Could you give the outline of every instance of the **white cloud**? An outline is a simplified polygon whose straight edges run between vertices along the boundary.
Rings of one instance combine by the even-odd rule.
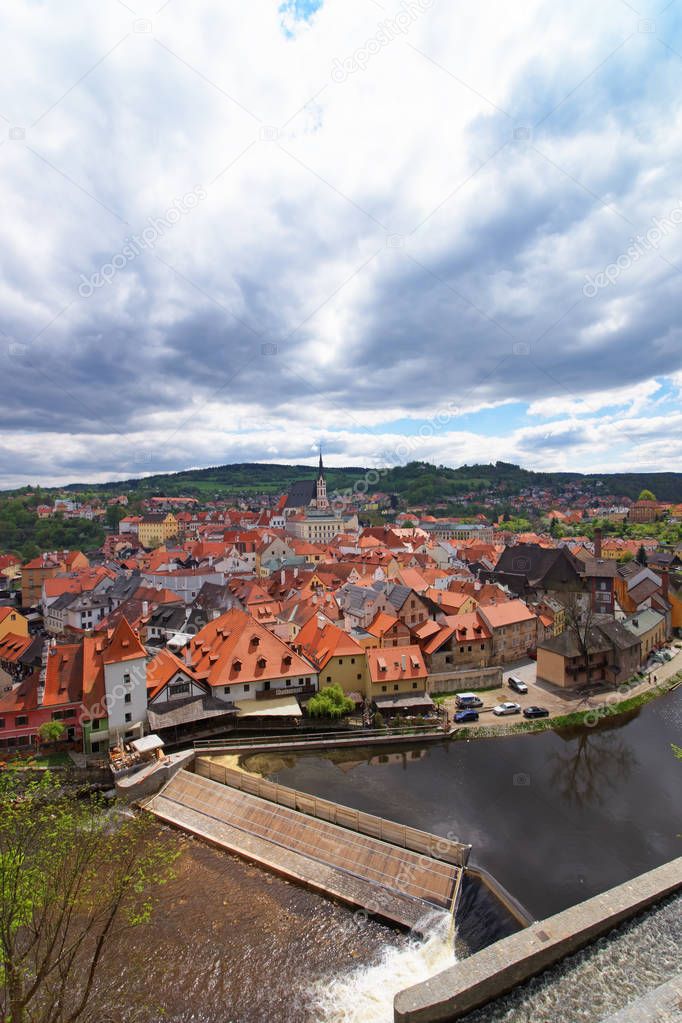
[[[627,5],[529,3],[514,7],[490,0],[467,9],[435,2],[341,83],[331,77],[336,61],[354,60],[403,5],[389,2],[383,11],[364,0],[326,0],[310,21],[282,26],[279,0],[260,0],[237,6],[197,0],[190,17],[177,5],[101,3],[86,19],[75,0],[51,8],[22,1],[2,12],[2,37],[12,40],[0,76],[0,187],[11,200],[0,224],[0,244],[7,257],[0,281],[0,360],[5,378],[3,479],[110,478],[147,470],[130,452],[149,442],[150,470],[248,457],[298,459],[323,432],[340,460],[363,461],[380,445],[398,444],[384,423],[428,418],[455,403],[462,413],[500,411],[496,437],[470,431],[439,435],[424,456],[451,463],[500,457],[575,468],[592,465],[598,429],[585,441],[586,419],[616,429],[604,410],[617,405],[631,418],[653,411],[659,379],[682,372],[682,346],[676,331],[682,232],[676,232],[592,300],[581,294],[586,274],[596,274],[626,250],[629,239],[678,203],[677,57],[642,32]],[[208,198],[89,299],[78,295],[79,281],[111,260],[129,238],[198,184]],[[538,432],[504,429],[504,406],[525,401],[529,414],[550,421]],[[678,48],[676,23],[658,18],[658,37]],[[635,440],[625,440],[624,460],[653,457]],[[671,466],[672,447],[662,445],[655,465]],[[273,358],[262,356],[262,344],[278,345]]]

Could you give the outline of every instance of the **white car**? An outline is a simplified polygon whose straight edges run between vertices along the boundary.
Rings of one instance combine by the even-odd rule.
[[[498,715],[496,716],[517,714],[521,712],[521,707],[518,703],[512,702],[503,702],[493,708],[493,714]]]

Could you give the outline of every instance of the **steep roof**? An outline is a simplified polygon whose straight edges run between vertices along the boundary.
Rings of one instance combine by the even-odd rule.
[[[191,668],[165,647],[153,658],[147,663],[147,687],[148,699],[154,699],[177,673],[182,672],[187,678],[197,681]]]
[[[104,664],[117,663],[128,660],[146,657],[146,652],[138,636],[133,630],[126,618],[122,617],[117,623],[109,639],[103,655]]]
[[[289,490],[284,507],[287,508],[297,508],[309,506],[312,501],[316,499],[317,491],[317,485],[316,480],[301,480],[293,483]]]
[[[358,643],[349,635],[330,622],[322,615],[314,614],[301,629],[296,638],[296,644],[305,656],[322,668],[329,662],[332,657],[355,656],[361,657],[363,652]]]
[[[421,650],[416,644],[407,646],[382,648],[369,648],[365,651],[371,680],[374,684],[392,683],[407,679],[416,680],[426,679],[427,671]]]
[[[297,675],[310,675],[314,670],[304,658],[296,654],[282,641],[244,612],[234,609],[209,623],[191,640],[188,648],[193,668],[198,677],[203,678],[212,686],[255,682]]]

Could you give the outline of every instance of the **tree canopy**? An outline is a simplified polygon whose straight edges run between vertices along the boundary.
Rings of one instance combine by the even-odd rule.
[[[124,949],[129,928],[146,923],[151,915],[155,887],[167,880],[175,853],[150,816],[123,814],[89,795],[77,799],[55,783],[48,772],[39,782],[24,783],[8,771],[0,776],[0,1019],[5,1023],[69,1023],[105,1017],[109,1000],[98,972],[106,956],[116,949]]]
[[[332,684],[322,689],[311,698],[308,704],[308,713],[313,717],[327,717],[336,719],[351,712],[354,708],[354,703],[345,694],[341,686],[337,684]]]

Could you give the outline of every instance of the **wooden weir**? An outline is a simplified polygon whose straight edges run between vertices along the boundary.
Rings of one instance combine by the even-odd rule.
[[[418,931],[421,923],[433,910],[450,911],[458,891],[461,871],[468,855],[469,847],[290,789],[199,757],[194,772],[181,770],[162,790],[144,805],[161,819],[328,896],[360,908],[370,914]]]

